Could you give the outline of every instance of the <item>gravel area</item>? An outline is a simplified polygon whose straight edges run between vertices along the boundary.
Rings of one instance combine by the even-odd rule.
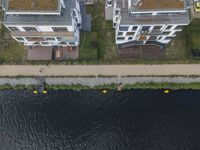
[[[109,84],[118,84],[120,83],[125,84],[144,83],[157,82],[155,83],[164,82],[183,83],[189,83],[196,82],[200,82],[200,77],[193,77],[195,78],[189,77],[46,77],[45,80],[46,84],[51,85],[76,85],[78,84],[92,87],[100,85]],[[0,78],[0,85],[6,85],[4,84],[15,85],[37,85],[38,83],[38,79],[36,78]]]

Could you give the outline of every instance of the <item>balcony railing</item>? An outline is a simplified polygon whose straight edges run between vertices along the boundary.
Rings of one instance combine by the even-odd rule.
[[[12,36],[16,37],[15,36],[19,37],[17,36],[28,37],[44,37],[42,36],[52,37],[59,36],[57,37],[62,36],[66,36],[73,37],[74,35],[74,33],[72,32],[27,32],[13,31],[12,33],[11,31],[11,36]]]
[[[146,31],[145,30],[140,32],[141,35],[162,35],[163,34],[160,30],[152,29],[154,30]]]

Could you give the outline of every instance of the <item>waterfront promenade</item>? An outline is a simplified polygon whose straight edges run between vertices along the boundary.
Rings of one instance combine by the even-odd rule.
[[[106,76],[161,76],[180,75],[189,76],[193,75],[200,76],[200,64],[177,64],[175,65],[171,64],[169,65],[0,65],[0,76],[54,76]]]

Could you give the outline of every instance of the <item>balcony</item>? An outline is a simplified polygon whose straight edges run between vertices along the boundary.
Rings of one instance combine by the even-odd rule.
[[[154,29],[150,31],[145,30],[147,31],[143,30],[143,32],[142,30],[140,34],[143,35],[147,35],[151,36],[158,35],[163,35],[163,34],[160,30],[156,30]]]
[[[13,31],[12,33],[11,31],[11,36],[16,37],[45,37],[43,36],[48,37],[61,37],[59,36],[63,37],[61,36],[73,37],[74,35],[74,33],[72,32],[27,32]]]

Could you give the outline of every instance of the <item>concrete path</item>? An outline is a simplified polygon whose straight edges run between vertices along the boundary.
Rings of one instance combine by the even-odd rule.
[[[108,76],[129,76],[150,75],[154,76],[171,75],[200,75],[200,64],[192,64],[184,65],[186,64],[182,64],[178,65],[47,65],[49,66],[41,65],[34,65],[36,66],[28,65],[1,65],[0,68],[0,76],[95,76],[99,75]]]

